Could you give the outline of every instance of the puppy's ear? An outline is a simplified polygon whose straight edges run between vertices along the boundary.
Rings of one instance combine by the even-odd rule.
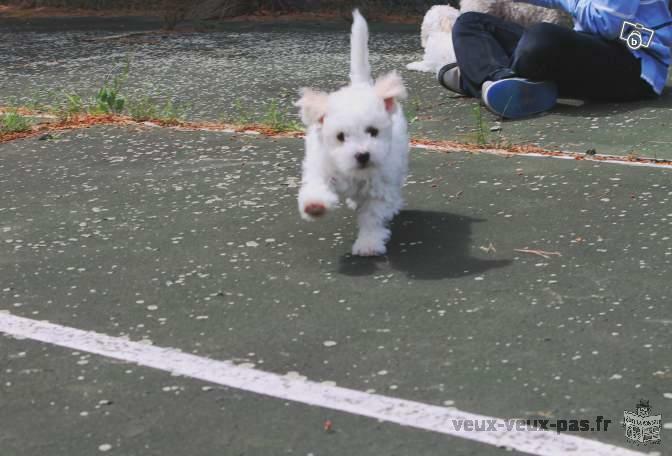
[[[327,110],[328,93],[313,90],[308,88],[305,88],[300,90],[301,97],[295,104],[295,106],[299,107],[302,120],[307,127],[317,123],[322,123]]]
[[[395,70],[377,79],[374,86],[375,93],[384,100],[386,110],[390,113],[395,112],[397,105],[396,101],[407,98],[407,91],[399,74]]]

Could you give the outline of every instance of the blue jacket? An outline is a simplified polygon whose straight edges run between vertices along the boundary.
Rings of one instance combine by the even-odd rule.
[[[550,8],[561,9],[567,12],[573,17],[575,30],[598,35],[609,40],[618,40],[624,21],[641,24],[650,29],[672,20],[668,7],[667,0],[513,0]],[[666,83],[670,61],[670,53],[672,46],[672,24],[656,30],[652,41],[649,47],[636,50],[629,49],[641,62],[641,78],[653,87],[656,93],[660,94]]]

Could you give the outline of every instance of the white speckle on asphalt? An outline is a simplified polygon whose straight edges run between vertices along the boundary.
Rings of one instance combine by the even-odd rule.
[[[302,375],[298,372],[294,371],[289,371],[291,372],[287,372],[287,373],[285,376],[291,379],[298,380],[307,380],[307,377]]]

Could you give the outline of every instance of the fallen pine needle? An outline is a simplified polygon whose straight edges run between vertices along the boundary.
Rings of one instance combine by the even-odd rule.
[[[516,252],[532,254],[540,256],[546,259],[550,259],[552,255],[553,256],[562,256],[560,252],[550,252],[541,250],[527,249],[514,249]]]

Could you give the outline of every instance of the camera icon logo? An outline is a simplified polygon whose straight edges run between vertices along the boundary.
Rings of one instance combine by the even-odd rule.
[[[646,27],[641,24],[624,21],[621,28],[620,39],[626,42],[628,47],[633,50],[637,50],[643,47],[648,48],[652,41],[655,31]]]

